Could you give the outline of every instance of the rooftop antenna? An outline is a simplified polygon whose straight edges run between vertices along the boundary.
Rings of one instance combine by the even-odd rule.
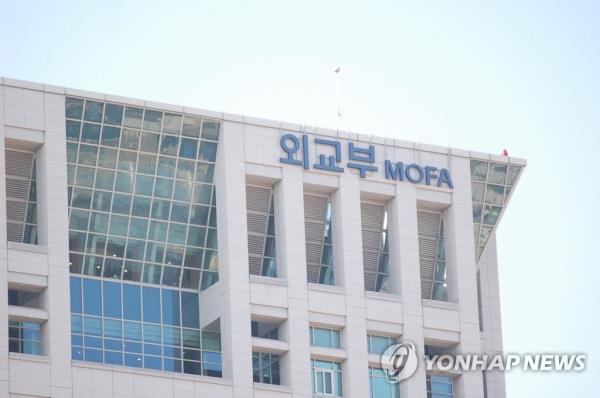
[[[333,71],[335,75],[335,85],[336,105],[336,109],[338,125],[338,135],[341,130],[341,113],[340,92],[340,75],[341,69],[338,65]]]

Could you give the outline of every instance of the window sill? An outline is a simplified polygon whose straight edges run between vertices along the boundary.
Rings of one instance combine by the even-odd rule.
[[[291,394],[292,392],[291,388],[287,386],[278,385],[263,383],[254,382],[254,389],[259,390],[270,391],[282,393],[286,393]]]
[[[341,286],[333,285],[329,285],[313,283],[309,282],[308,285],[308,290],[319,291],[343,295],[345,295],[345,289]]]
[[[32,354],[28,354],[12,352],[9,352],[9,359],[28,361],[42,363],[51,363],[51,361],[49,357],[48,356]]]
[[[426,299],[422,299],[422,305],[427,307],[440,308],[454,310],[459,310],[460,308],[458,303]]]
[[[271,285],[283,286],[287,286],[287,280],[282,278],[275,277],[271,277],[259,275],[254,275],[250,274],[250,282],[266,284]]]
[[[400,303],[402,302],[402,298],[400,295],[396,294],[383,292],[365,291],[365,297],[385,301]]]
[[[28,252],[32,252],[46,254],[48,253],[48,247],[44,245],[35,244],[31,244],[15,242],[11,242],[9,241],[7,246],[9,250],[16,250]]]

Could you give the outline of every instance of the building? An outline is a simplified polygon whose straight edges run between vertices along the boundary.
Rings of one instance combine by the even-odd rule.
[[[396,385],[387,382],[379,366],[379,353],[395,341],[412,341],[420,352],[502,352],[495,230],[526,162],[521,159],[297,125],[7,79],[1,79],[0,92],[0,194],[0,366],[0,395],[14,397],[308,397],[316,396],[504,398],[504,375],[495,372],[427,373],[422,363],[412,377]]]

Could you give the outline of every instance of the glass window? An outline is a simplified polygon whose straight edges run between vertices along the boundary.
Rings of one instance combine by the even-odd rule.
[[[176,200],[182,201],[186,201],[186,202],[190,200],[191,188],[191,183],[189,182],[176,180],[175,182],[173,199]]]
[[[158,197],[167,198],[171,198],[172,194],[173,184],[173,180],[169,179],[161,178],[156,178],[154,190],[154,195]]]
[[[427,375],[426,381],[427,385],[427,394],[428,398],[451,398],[453,395],[453,382],[452,378],[448,377],[441,376]]]
[[[124,280],[135,281],[139,282],[141,280],[142,270],[142,263],[134,262],[130,261],[126,261],[124,266],[122,279]]]
[[[183,138],[181,141],[181,144],[179,152],[179,156],[182,157],[191,159],[195,159],[196,158],[197,148],[197,140]]]
[[[104,281],[103,284],[103,312],[105,317],[121,318],[121,284],[119,283]]]
[[[324,347],[331,348],[341,348],[340,335],[340,331],[338,330],[312,327],[310,328],[311,338],[311,345]]]
[[[85,314],[94,315],[100,316],[102,314],[101,307],[101,290],[100,281],[91,279],[83,278],[83,296],[84,312]]]
[[[175,171],[176,159],[168,157],[161,156],[159,159],[158,167],[157,171],[157,175],[165,177],[174,177]]]
[[[127,215],[130,212],[132,196],[130,195],[116,194],[113,196],[112,211],[114,213],[118,213]]]
[[[65,107],[65,115],[67,118],[80,119],[82,118],[83,108],[83,100],[78,98],[67,97]]]
[[[212,142],[210,142],[202,141],[199,152],[198,157],[199,160],[211,162],[215,162],[216,158],[217,150],[217,144]]]
[[[39,324],[31,322],[9,321],[8,334],[9,332],[9,351],[19,353],[34,355],[41,355],[41,329]]]
[[[141,128],[142,124],[143,109],[139,108],[131,107],[126,107],[125,112],[123,124],[125,126],[136,128]]]
[[[341,397],[343,396],[342,385],[342,378],[341,363],[314,359],[311,362],[311,371],[312,389],[314,394],[336,396]]]
[[[150,213],[151,199],[142,197],[134,196],[133,201],[132,211],[132,215],[142,217],[148,217]]]
[[[144,121],[143,128],[147,130],[157,131],[161,130],[162,119],[163,115],[162,112],[151,110],[146,109],[144,116]]]
[[[160,289],[151,287],[144,286],[142,289],[143,303],[143,318],[144,322],[159,323],[161,322],[161,317],[160,310],[161,306],[160,293]]]
[[[175,290],[167,289],[162,289],[162,311],[163,323],[169,325],[180,326],[180,313],[179,292]]]
[[[78,188],[74,188],[72,196],[72,206],[75,207],[89,209],[91,204],[91,199],[92,191],[88,189]]]
[[[203,125],[202,126],[202,138],[205,139],[216,141],[218,141],[219,136],[220,124],[219,122],[209,121],[204,121]]]
[[[168,220],[170,212],[170,205],[171,205],[170,201],[164,200],[154,199],[152,206],[152,217],[157,219]]]
[[[181,130],[182,116],[177,114],[164,113],[163,131],[165,132],[175,134],[179,134],[180,130]]]
[[[141,218],[132,218],[130,222],[129,233],[128,235],[131,237],[139,238],[143,239],[146,238],[147,229],[148,225],[148,220]]]
[[[119,146],[120,128],[105,125],[102,129],[102,133],[101,144],[107,146],[111,147],[115,147]]]
[[[106,258],[103,269],[103,276],[106,278],[121,279],[122,261],[123,260],[111,258]]]
[[[140,133],[138,130],[124,129],[122,134],[121,141],[121,148],[131,149],[137,151],[139,144]]]
[[[368,345],[368,352],[370,353],[379,355],[383,353],[390,345],[397,344],[397,338],[393,337],[372,335],[370,333],[367,337]]]
[[[117,154],[117,150],[110,148],[100,147],[98,161],[98,166],[111,169],[116,169]]]
[[[104,110],[104,124],[110,124],[120,126],[122,122],[123,114],[123,106],[115,104],[107,103]]]
[[[200,289],[200,280],[201,272],[198,270],[184,268],[183,271],[181,281],[181,287],[196,290]]]
[[[160,152],[165,155],[176,156],[177,154],[178,142],[178,138],[173,136],[163,135],[161,141],[161,147]]]
[[[97,122],[101,122],[102,120],[103,106],[105,105],[101,102],[87,100],[85,104],[85,108],[84,119],[88,121]]]
[[[174,267],[170,267],[167,266],[163,267],[162,286],[168,286],[179,287],[180,279],[180,268]],[[166,261],[168,265],[171,262]]]
[[[255,352],[252,353],[253,373],[253,380],[257,383],[261,383],[279,385],[280,383],[280,379],[279,356],[275,354]]]
[[[91,145],[80,145],[79,150],[78,163],[88,165],[95,166],[97,161],[98,153],[98,147]]]
[[[136,177],[135,188],[135,193],[138,194],[150,196],[152,195],[154,183],[154,177],[145,175],[139,175]]]
[[[212,183],[213,179],[214,171],[214,164],[211,164],[199,162],[197,164],[195,181],[202,182]]]
[[[193,137],[199,137],[200,134],[201,118],[185,115],[183,120],[182,135]]]
[[[95,188],[101,189],[112,190],[114,181],[115,172],[110,170],[98,169],[96,171]]]
[[[132,193],[133,189],[133,173],[121,172],[117,172],[116,180],[115,185],[115,191],[121,192]]]
[[[134,260],[140,260],[140,261],[144,259],[144,253],[146,242],[143,240],[128,239],[127,243],[126,258]]]
[[[159,138],[160,138],[159,134],[156,134],[148,132],[143,132],[142,135],[140,150],[144,152],[157,153],[158,151]]]
[[[81,123],[75,121],[67,120],[66,123],[66,132],[67,140],[75,141],[79,141],[81,127]]]
[[[71,308],[71,313],[82,313],[82,300],[81,296],[82,292],[81,280],[80,278],[70,277],[70,286]]]
[[[369,367],[369,375],[370,397],[373,398],[399,398],[400,396],[398,383],[390,383],[388,380],[384,370],[380,368]]]
[[[120,150],[119,152],[118,167],[119,170],[129,171],[133,171],[132,172],[136,170],[137,156],[136,152]]]

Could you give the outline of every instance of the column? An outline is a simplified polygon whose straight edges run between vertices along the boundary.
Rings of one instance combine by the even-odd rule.
[[[252,362],[251,358],[249,268],[248,264],[247,229],[245,183],[245,172],[243,140],[243,125],[235,122],[225,121],[221,129],[215,175],[215,182],[217,198],[220,284],[223,291],[223,315],[221,319],[221,334],[223,365],[223,378],[232,380],[234,384],[234,397],[253,397]]]
[[[5,147],[4,122],[4,86],[0,84],[0,396],[9,396],[9,369],[8,336],[8,294],[7,290],[8,268],[8,255],[6,213]]]
[[[390,232],[390,256],[393,272],[399,272],[398,278],[403,304],[403,317],[404,321],[402,341],[412,342],[417,349],[417,355],[420,361],[418,369],[414,375],[400,384],[400,393],[402,397],[426,397],[426,373],[423,359],[423,345],[424,341],[423,332],[422,304],[420,278],[419,248],[417,218],[416,188],[412,185],[407,183],[398,183],[396,187],[396,197],[388,204],[391,215]]]
[[[339,176],[340,186],[333,196],[333,237],[334,255],[339,266],[336,270],[336,280],[340,281],[345,290],[346,298],[346,326],[343,332],[343,348],[347,350],[348,357],[343,366],[344,397],[363,398],[369,396],[368,364],[368,356],[366,342],[366,314],[362,246],[361,212],[360,201],[360,179],[352,173],[346,173]]]
[[[280,277],[287,279],[288,304],[288,318],[283,327],[282,336],[289,344],[289,351],[282,360],[282,384],[292,387],[293,397],[309,398],[313,395],[310,383],[310,350],[306,259],[303,191],[303,169],[292,167],[282,168],[282,180],[276,185],[275,192],[276,197],[277,249],[277,258]]]

